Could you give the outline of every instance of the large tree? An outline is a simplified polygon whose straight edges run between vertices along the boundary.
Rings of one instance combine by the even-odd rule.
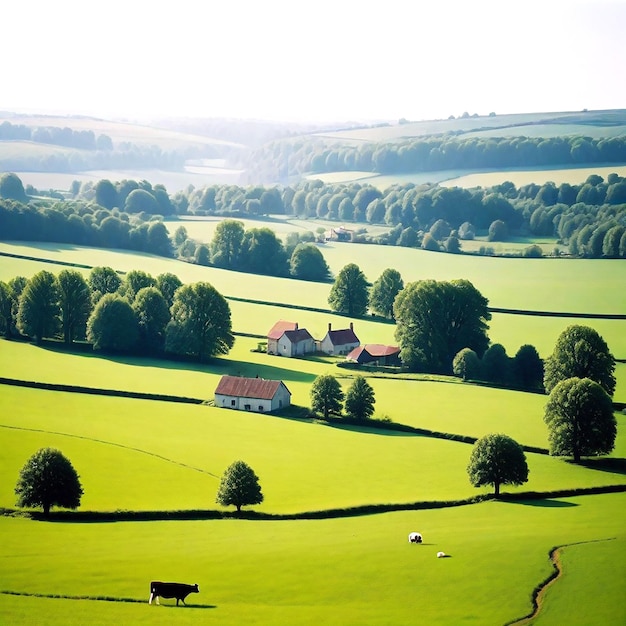
[[[242,246],[245,232],[243,223],[239,221],[230,219],[224,219],[217,226],[210,244],[211,261],[215,266],[230,269],[239,269],[241,261]]]
[[[401,356],[403,363],[413,370],[448,374],[452,372],[453,359],[460,350],[467,347],[474,350],[480,358],[487,348],[489,341],[487,334],[488,322],[491,318],[487,305],[488,301],[468,280],[437,281],[433,280],[424,280],[408,284],[395,298],[394,313],[397,324],[396,331],[396,338],[401,348]]]
[[[319,375],[313,382],[310,393],[311,401],[311,408],[314,413],[321,413],[326,420],[331,413],[337,415],[341,414],[344,395],[342,388],[336,378],[330,374]]]
[[[159,290],[155,287],[144,287],[138,291],[132,306],[136,316],[139,334],[139,345],[145,351],[151,353],[163,351],[165,340],[165,329],[170,319],[169,308],[165,299]]]
[[[89,318],[87,325],[87,339],[92,343],[95,350],[118,352],[128,352],[135,349],[138,339],[138,326],[135,312],[127,300],[118,294],[105,294],[97,303]]]
[[[404,283],[398,270],[391,268],[386,268],[373,285],[370,294],[369,304],[372,311],[385,317],[393,319],[393,307],[395,299],[398,294],[404,287]]]
[[[156,285],[156,281],[152,275],[142,270],[131,270],[126,274],[120,289],[120,293],[132,304],[138,292],[145,287],[153,287]]]
[[[237,512],[241,512],[241,506],[260,504],[263,502],[264,497],[260,486],[258,477],[249,465],[242,461],[238,460],[231,464],[224,473],[221,479],[216,498],[216,502],[223,506],[228,506],[232,505],[236,506]]]
[[[270,228],[251,228],[245,233],[242,245],[242,269],[248,272],[277,276],[288,276],[288,259],[282,242]]]
[[[573,377],[560,382],[551,391],[544,418],[549,430],[550,454],[557,456],[573,456],[574,462],[579,462],[582,456],[592,456],[610,453],[614,447],[617,429],[611,399],[601,385],[590,379]]]
[[[175,274],[169,273],[164,273],[156,276],[156,286],[164,297],[167,304],[168,308],[172,306],[175,293],[183,284],[181,280]]]
[[[615,360],[603,338],[592,328],[581,325],[571,325],[564,330],[558,338],[552,355],[545,360],[544,387],[548,394],[558,383],[569,378],[588,378],[600,384],[612,398],[615,390],[616,380],[614,375],[615,367]]]
[[[122,283],[122,279],[116,271],[109,267],[105,266],[99,266],[92,269],[87,280],[92,293],[93,302],[97,302],[104,294],[117,292]]]
[[[515,383],[525,389],[534,390],[538,390],[543,389],[544,364],[535,347],[526,343],[520,347],[514,357],[512,365],[514,379]]]
[[[366,314],[369,299],[368,290],[368,284],[365,276],[358,266],[353,263],[349,263],[341,269],[330,291],[328,302],[332,310],[352,316],[362,316]]]
[[[17,326],[19,331],[35,339],[39,345],[43,338],[56,336],[59,330],[60,324],[59,292],[55,276],[50,272],[43,270],[34,275],[27,283],[20,297],[17,319]]]
[[[19,478],[15,488],[18,507],[30,507],[43,506],[44,515],[48,516],[52,506],[60,506],[65,508],[74,509],[78,508],[83,491],[78,475],[71,463],[60,451],[52,448],[42,448],[29,459],[20,472]]]
[[[225,298],[209,283],[200,282],[185,285],[176,291],[171,309],[171,319],[166,328],[166,351],[178,354],[191,356],[203,361],[220,354],[227,354],[234,344],[234,337],[232,333],[230,308]]]
[[[317,246],[311,243],[300,243],[294,248],[290,261],[290,272],[293,277],[304,280],[315,281],[322,281],[327,279],[330,273],[329,267],[323,255]]]
[[[345,412],[350,418],[358,420],[365,420],[370,418],[374,414],[375,395],[372,387],[363,376],[358,375],[348,389],[345,396]]]
[[[524,452],[520,444],[508,436],[501,434],[488,434],[476,441],[472,450],[467,470],[471,484],[476,487],[487,485],[493,485],[496,498],[500,493],[500,486],[508,484],[519,485],[527,482],[529,470]]]
[[[77,338],[84,338],[86,333],[86,324],[92,309],[91,293],[87,282],[81,273],[75,270],[62,270],[57,277],[61,315],[61,320],[64,342],[69,345]]]

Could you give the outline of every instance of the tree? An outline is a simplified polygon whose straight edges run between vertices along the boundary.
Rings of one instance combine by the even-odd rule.
[[[488,235],[488,241],[492,242],[499,241],[505,241],[508,236],[508,228],[505,222],[501,220],[496,220],[491,223],[489,228]]]
[[[37,344],[41,344],[43,337],[55,337],[60,327],[59,317],[60,313],[58,288],[55,277],[50,271],[42,270],[34,275],[27,283],[20,297],[17,319],[17,326],[19,331],[35,339]]]
[[[498,384],[504,384],[509,381],[510,363],[510,359],[506,353],[505,347],[501,344],[497,343],[489,346],[483,355],[482,360],[482,374],[485,381]]]
[[[20,202],[27,202],[28,200],[21,180],[15,173],[5,173],[0,176],[0,198],[19,201]]]
[[[399,292],[405,287],[400,273],[396,269],[388,268],[383,271],[381,275],[374,283],[370,292],[369,303],[370,309],[374,312],[388,318],[393,319],[393,308],[395,299]]]
[[[165,341],[165,329],[170,319],[170,315],[169,308],[165,299],[159,290],[155,287],[143,287],[137,294],[132,306],[136,316],[139,334],[139,342],[141,346],[145,351],[153,353],[162,351]]]
[[[74,509],[78,508],[83,491],[78,475],[71,463],[60,451],[52,448],[42,448],[29,459],[20,472],[19,478],[14,491],[18,497],[17,502],[18,506],[23,507],[43,506],[44,516],[48,517],[51,506],[60,506],[65,508]]]
[[[217,267],[232,269],[238,269],[240,265],[243,240],[245,231],[243,223],[238,220],[227,219],[220,222],[217,226],[210,244],[210,250],[212,263]]]
[[[488,322],[492,317],[487,308],[488,301],[469,281],[463,279],[450,281],[425,280],[410,283],[397,295],[394,306],[394,313],[397,324],[395,335],[401,349],[401,360],[412,370],[448,374],[452,373],[452,363],[456,354],[464,348],[472,348],[480,358],[487,348],[489,341],[487,334]]]
[[[330,271],[327,263],[322,253],[316,245],[309,243],[301,243],[296,246],[291,256],[290,263],[290,273],[293,277],[304,280],[315,281],[322,281],[328,278]]]
[[[156,280],[148,273],[142,270],[130,270],[126,275],[120,289],[120,293],[132,304],[138,292],[145,287],[152,287],[156,285]]]
[[[345,398],[345,409],[346,413],[350,418],[358,420],[365,420],[370,418],[374,414],[375,395],[373,389],[363,376],[358,375],[348,389]]]
[[[95,201],[100,206],[110,210],[117,206],[118,202],[118,193],[114,184],[109,179],[101,179],[96,184],[94,189],[95,193]]]
[[[325,420],[332,413],[340,416],[342,409],[342,405],[344,394],[338,381],[332,374],[324,374],[319,376],[313,381],[310,393],[312,406],[311,406],[313,413],[322,413]]]
[[[62,270],[57,277],[57,281],[61,314],[61,323],[63,331],[64,342],[69,345],[77,338],[85,338],[86,324],[92,309],[91,296],[89,286],[81,273],[75,270]]]
[[[350,316],[363,316],[367,312],[368,300],[368,288],[367,281],[364,274],[356,264],[350,263],[341,269],[330,291],[328,302],[332,310],[348,314]]]
[[[519,348],[513,359],[513,375],[516,383],[525,389],[543,389],[544,364],[535,347],[526,343]]]
[[[263,228],[253,228],[246,231],[242,245],[242,269],[248,272],[277,276],[288,276],[288,262],[285,250],[281,241],[270,228]]]
[[[19,304],[20,298],[28,281],[27,277],[17,276],[5,283],[6,290],[3,289],[2,308],[1,312],[4,319],[4,331],[6,337],[11,337],[19,334],[17,327],[17,318],[19,310]]]
[[[520,444],[508,436],[501,434],[488,434],[479,439],[474,445],[467,470],[470,482],[475,487],[494,485],[494,494],[497,498],[500,493],[500,486],[508,484],[515,485],[520,485],[527,482],[529,470],[524,452]]]
[[[586,326],[578,325],[571,325],[564,330],[558,338],[552,355],[546,359],[545,366],[544,383],[545,391],[549,394],[558,383],[571,377],[589,378],[601,385],[611,398],[615,390],[616,380],[614,375],[615,367],[615,360],[606,343],[596,330]]]
[[[92,298],[95,302],[103,295],[107,293],[116,293],[122,284],[122,280],[116,271],[109,267],[94,267],[91,271],[88,278],[88,283],[93,295]]]
[[[237,512],[240,512],[242,506],[259,504],[263,503],[264,497],[259,482],[258,477],[249,465],[242,461],[238,460],[231,464],[224,473],[221,479],[216,498],[216,502],[223,506],[228,506],[232,505],[236,506]]]
[[[481,362],[475,351],[468,348],[464,348],[455,355],[453,362],[453,374],[465,380],[479,379],[481,372]]]
[[[573,456],[574,462],[579,462],[582,456],[592,456],[610,453],[614,447],[617,429],[611,398],[600,384],[588,378],[573,377],[560,382],[552,389],[545,411],[544,420],[549,430],[549,438],[550,454],[556,456]]]
[[[143,189],[135,189],[128,194],[125,201],[125,211],[128,213],[139,213],[144,212],[151,215],[159,213],[159,206],[153,194]]]
[[[166,328],[166,351],[177,354],[191,356],[203,361],[220,354],[227,354],[234,344],[234,337],[232,333],[230,308],[225,298],[211,285],[205,281],[186,285],[176,291],[171,309],[171,319]]]
[[[171,273],[164,273],[156,276],[156,286],[165,299],[168,309],[172,306],[175,293],[183,284],[181,280],[175,275]]]
[[[149,224],[147,231],[147,246],[146,251],[157,255],[168,257],[173,256],[173,246],[167,228],[163,222],[159,221],[156,221]]]
[[[95,350],[119,352],[128,352],[133,350],[136,346],[138,338],[138,327],[135,312],[127,300],[118,294],[105,294],[97,303],[87,323],[87,339],[92,343]]]

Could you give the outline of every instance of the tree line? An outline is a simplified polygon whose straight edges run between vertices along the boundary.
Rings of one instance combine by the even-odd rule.
[[[412,138],[390,142],[360,142],[356,145],[343,142],[330,142],[326,139],[294,139],[270,142],[253,151],[246,163],[249,180],[270,180],[285,181],[302,175],[340,171],[359,171],[386,174],[402,174],[443,170],[585,165],[619,163],[626,163],[626,137],[593,138],[582,136],[552,137],[459,137],[455,132],[442,135]]]
[[[201,282],[185,285],[173,274],[167,273],[154,277],[141,270],[132,270],[122,277],[110,267],[95,267],[86,278],[76,270],[62,270],[57,276],[43,269],[28,279],[18,276],[6,282],[0,281],[0,331],[8,338],[27,337],[39,344],[45,339],[59,339],[69,346],[78,341],[88,341],[96,351],[184,358],[205,361],[217,355],[226,354],[234,344],[229,306],[225,298],[209,283]]]

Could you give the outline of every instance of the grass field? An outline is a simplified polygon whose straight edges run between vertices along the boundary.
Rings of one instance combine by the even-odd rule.
[[[50,523],[0,516],[0,622],[14,626],[134,623],[161,624],[364,624],[492,625],[511,622],[532,612],[531,592],[553,571],[547,553],[561,545],[563,575],[548,589],[535,622],[547,626],[623,623],[626,544],[623,519],[626,496],[622,493],[480,504],[322,520],[235,520]],[[14,483],[26,459],[42,446],[58,447],[73,461],[84,487],[81,511],[163,511],[220,509],[214,502],[221,474],[234,459],[246,460],[258,475],[266,499],[254,511],[282,514],[380,504],[463,499],[492,490],[471,487],[466,473],[471,444],[387,430],[323,425],[314,421],[230,411],[209,406],[39,390],[0,385],[0,507],[14,507]],[[569,312],[624,313],[625,264],[597,261],[501,259],[457,256],[386,247],[382,259],[377,247],[342,244],[322,248],[335,273],[347,262],[357,262],[372,281],[387,267],[397,267],[405,280],[468,277],[497,306]],[[321,373],[332,372],[346,390],[355,372],[335,368],[336,359],[286,359],[255,352],[256,338],[237,337],[232,353],[204,365],[67,352],[0,340],[0,377],[211,399],[221,374],[282,378],[297,405],[308,407],[311,382]],[[543,419],[546,396],[463,384],[457,380],[369,378],[376,395],[375,417],[430,430],[478,437],[489,432],[504,432],[524,445],[547,448],[547,433]],[[185,282],[208,280],[224,295],[324,308],[330,285],[238,274],[145,255],[50,244],[1,243],[0,251],[71,263],[177,274]],[[571,322],[596,326],[617,357],[626,354],[625,321],[494,315],[489,335],[512,355],[522,343],[533,343],[547,356],[560,332]],[[578,465],[543,454],[527,453],[530,481],[519,487],[504,487],[506,494],[625,485],[619,463]],[[294,320],[321,337],[328,323],[344,328],[350,319],[301,309],[230,300],[234,330],[264,335],[277,318]],[[150,579],[199,583],[201,593],[188,598],[190,607],[147,606]],[[0,281],[61,265],[0,256]],[[393,343],[393,325],[369,320],[353,320],[362,343]],[[626,415],[617,414],[618,436],[612,459],[626,458]],[[616,400],[626,401],[626,364],[618,364]],[[424,545],[408,544],[407,533],[416,529],[424,534]],[[440,549],[452,558],[436,559]]]

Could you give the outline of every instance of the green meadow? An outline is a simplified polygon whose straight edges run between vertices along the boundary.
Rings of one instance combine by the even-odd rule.
[[[549,550],[560,545],[563,573],[547,591],[533,624],[556,625],[624,622],[623,584],[626,543],[623,521],[624,493],[495,502],[324,519],[43,522],[23,517],[0,516],[0,623],[21,625],[144,623],[149,625],[205,623],[236,624],[506,624],[532,613],[532,591],[550,576]],[[258,475],[266,499],[253,510],[277,516],[364,506],[450,502],[490,493],[490,488],[472,488],[466,474],[471,444],[386,429],[325,424],[315,420],[236,412],[211,406],[214,390],[222,374],[280,378],[289,387],[294,405],[309,406],[311,383],[318,374],[332,372],[346,391],[356,372],[338,368],[335,358],[287,359],[256,351],[260,338],[239,336],[231,353],[204,364],[82,353],[15,342],[0,341],[0,377],[197,398],[205,404],[187,404],[31,389],[0,384],[0,507],[15,507],[14,485],[25,460],[42,446],[57,447],[73,462],[85,490],[80,512],[163,512],[225,510],[214,502],[220,477],[234,459],[246,460]],[[522,260],[447,255],[389,247],[335,244],[321,248],[335,274],[348,262],[356,262],[372,282],[387,267],[397,267],[405,280],[468,278],[498,307],[576,313],[625,313],[626,265],[615,261],[554,259]],[[325,309],[330,285],[242,274],[144,255],[53,244],[1,243],[0,252],[29,256],[35,260],[0,257],[0,281],[46,269],[58,273],[64,263],[113,267],[121,272],[140,268],[154,275],[171,271],[185,282],[208,281],[229,298],[234,331],[263,337],[278,318],[296,321],[320,339],[330,322],[335,329],[352,322],[362,343],[394,343],[394,325],[370,319],[353,319],[301,307]],[[375,418],[441,433],[478,437],[490,432],[504,432],[524,445],[547,449],[547,431],[542,419],[547,396],[466,384],[450,377],[369,375],[376,395]],[[619,487],[626,484],[620,462],[626,455],[626,415],[617,412],[618,438],[610,460],[582,465],[528,451],[529,481],[520,487],[504,487],[507,494]],[[494,314],[490,324],[490,336],[512,355],[524,342],[535,345],[543,357],[549,355],[559,333],[572,322],[596,327],[618,359],[626,357],[626,321]],[[148,606],[149,582],[156,579],[200,583],[200,594],[189,596],[187,609],[165,599],[162,607]],[[616,401],[626,401],[626,364],[619,363]],[[424,535],[424,545],[408,544],[407,534],[415,529]],[[284,222],[284,232],[304,226]],[[451,558],[436,559],[439,550]]]

